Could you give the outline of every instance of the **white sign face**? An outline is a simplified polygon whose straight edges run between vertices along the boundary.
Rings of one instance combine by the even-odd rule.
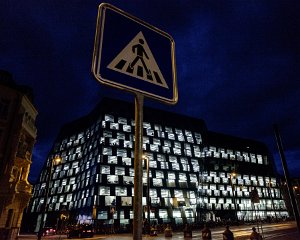
[[[142,32],[139,32],[128,44],[113,60],[107,67],[112,70],[143,80],[160,86],[165,88],[169,88],[160,70],[152,53]]]

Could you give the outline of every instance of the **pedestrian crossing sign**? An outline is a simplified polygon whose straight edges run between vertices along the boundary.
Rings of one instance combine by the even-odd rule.
[[[117,56],[107,67],[111,69],[140,79],[163,87],[168,88],[164,78],[152,54],[142,33],[143,32],[139,32],[135,37]]]
[[[178,101],[178,96],[176,76],[175,49],[175,44],[173,39],[170,35],[135,17],[107,3],[102,3],[99,8],[93,58],[92,70],[95,77],[98,81],[104,84],[124,90],[142,94],[147,97],[153,98],[168,104],[174,104]]]

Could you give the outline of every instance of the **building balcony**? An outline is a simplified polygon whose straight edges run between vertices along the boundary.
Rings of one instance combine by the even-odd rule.
[[[27,193],[31,194],[32,192],[32,185],[31,185],[26,181],[19,181],[16,186],[16,191],[19,193]]]

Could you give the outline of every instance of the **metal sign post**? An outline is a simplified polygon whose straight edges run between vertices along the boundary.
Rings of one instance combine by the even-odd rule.
[[[130,92],[135,94],[135,138],[134,171],[135,175],[134,180],[134,199],[133,208],[134,212],[133,225],[133,240],[142,240],[143,207],[142,209],[143,185],[143,167],[142,163],[143,159],[143,105],[144,97],[148,97],[167,104],[176,104],[178,100],[178,96],[176,76],[175,49],[175,43],[173,39],[170,35],[155,27],[107,3],[103,3],[99,5],[93,56],[92,69],[95,78],[101,83],[122,90]]]
[[[142,226],[143,218],[142,220],[143,212],[142,204],[143,188],[142,180],[143,178],[143,167],[142,163],[143,157],[142,158],[143,152],[142,154],[143,148],[143,105],[144,97],[140,94],[136,94],[135,101],[135,143],[134,166],[134,171],[135,175],[134,180],[134,204],[133,235],[133,239],[137,240],[138,239],[142,239]]]

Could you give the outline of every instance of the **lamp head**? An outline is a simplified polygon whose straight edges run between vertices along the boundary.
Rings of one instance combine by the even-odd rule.
[[[62,162],[62,158],[59,156],[55,156],[54,160],[53,158],[53,163],[56,165],[61,163]]]

